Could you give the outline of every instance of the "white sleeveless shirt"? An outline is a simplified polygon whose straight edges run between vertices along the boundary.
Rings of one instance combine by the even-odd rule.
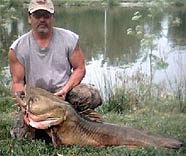
[[[25,69],[25,72],[26,84],[30,84],[31,86],[38,87],[45,89],[53,93],[59,91],[65,85],[69,78],[71,74],[71,65],[69,61],[69,58],[72,54],[76,46],[79,39],[79,36],[73,32],[70,31],[65,29],[59,28],[53,28],[53,35],[49,44],[48,47],[44,48],[40,48],[36,42],[36,41],[33,36],[31,31],[25,34],[16,40],[10,47],[10,48],[14,50],[17,58],[20,63],[22,64]]]

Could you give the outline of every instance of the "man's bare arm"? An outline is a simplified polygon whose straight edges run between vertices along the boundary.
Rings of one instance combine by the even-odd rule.
[[[77,43],[77,45],[72,55],[69,59],[73,69],[73,71],[69,79],[63,89],[55,94],[55,95],[59,96],[63,96],[61,97],[65,98],[64,96],[73,88],[79,84],[83,78],[85,74],[86,69],[85,68],[85,61],[84,56],[81,50],[79,45]]]
[[[18,91],[24,91],[24,68],[19,62],[16,57],[15,53],[12,49],[10,50],[9,51],[8,56],[9,56],[10,72],[12,79],[12,90],[14,97],[16,93]]]

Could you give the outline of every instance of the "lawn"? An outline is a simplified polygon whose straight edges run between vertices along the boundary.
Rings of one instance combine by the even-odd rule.
[[[168,155],[185,155],[186,151],[186,145],[184,144],[179,150],[167,149],[159,149],[151,147],[146,148],[132,149],[128,149],[124,147],[104,147],[78,146],[80,145],[68,146],[63,145],[58,148],[53,147],[52,143],[47,143],[43,140],[34,140],[30,141],[24,140],[12,140],[9,132],[12,122],[15,117],[16,112],[17,108],[16,109],[15,101],[9,96],[5,96],[1,98],[0,105],[1,109],[0,110],[0,156],[55,156],[61,155],[66,156],[94,156],[105,155],[109,156],[134,155],[140,156],[138,155],[163,155],[161,156]],[[97,110],[101,115],[105,121],[117,124],[123,125],[130,126],[142,129],[149,132],[153,135],[171,136],[182,140],[185,144],[186,140],[185,135],[186,127],[185,120],[186,122],[186,117],[185,113],[181,113],[179,109],[177,104],[173,102],[171,98],[165,99],[163,104],[161,99],[157,100],[152,98],[150,102],[142,103],[138,102],[119,113],[117,111],[108,111],[108,105],[114,105],[117,107],[118,102],[114,101],[110,102],[106,102]]]

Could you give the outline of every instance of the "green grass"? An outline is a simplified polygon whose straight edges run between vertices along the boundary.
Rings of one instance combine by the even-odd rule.
[[[26,141],[26,140],[17,141],[11,139],[9,132],[13,119],[15,118],[16,108],[14,100],[10,97],[5,97],[0,100],[0,152],[0,156],[57,156],[57,154],[61,154],[65,156],[101,156],[99,155],[108,156],[145,156],[143,155],[152,156],[156,155],[158,156],[173,155],[184,156],[186,152],[186,144],[178,150],[157,149],[152,147],[139,149],[129,149],[122,147],[106,147],[78,146],[80,145],[68,146],[68,147],[63,145],[58,148],[54,148],[51,143],[45,143],[45,141],[39,140]],[[156,98],[152,98],[149,102],[146,97],[143,102],[138,96],[138,102],[131,105],[119,113],[116,111],[108,111],[105,109],[109,103],[105,103],[98,109],[97,109],[105,121],[122,125],[130,126],[134,127],[150,132],[150,134],[154,135],[171,136],[183,140],[184,143],[186,143],[186,125],[185,123],[186,119],[186,115],[180,112],[172,98],[168,97]],[[112,105],[117,105],[117,103],[111,102]],[[130,102],[132,101],[130,98],[126,100]],[[122,103],[126,105],[126,102]]]

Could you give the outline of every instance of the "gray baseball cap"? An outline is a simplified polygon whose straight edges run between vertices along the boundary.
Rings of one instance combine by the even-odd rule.
[[[52,1],[50,0],[31,0],[29,5],[28,12],[31,13],[32,13],[38,10],[45,10],[51,13],[52,15],[54,12],[54,6]]]

